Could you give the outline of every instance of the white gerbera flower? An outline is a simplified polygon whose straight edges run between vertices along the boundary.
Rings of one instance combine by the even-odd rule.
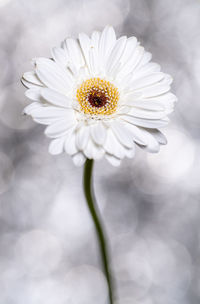
[[[24,112],[32,116],[33,120],[47,126],[45,134],[52,139],[49,148],[49,152],[55,155],[64,151],[71,156],[76,165],[82,165],[86,158],[93,159],[101,159],[104,155],[110,163],[117,166],[124,157],[133,157],[135,153],[135,144],[150,152],[158,152],[160,144],[166,144],[166,139],[159,129],[168,123],[167,115],[172,112],[176,97],[170,91],[171,77],[161,72],[158,64],[151,62],[151,54],[145,51],[135,37],[128,38],[124,36],[117,39],[113,28],[107,25],[102,33],[94,31],[90,37],[83,33],[79,35],[79,39],[67,38],[60,47],[52,49],[52,59],[42,58],[33,59],[34,71],[25,73],[22,79],[23,84],[27,87],[26,96],[34,101],[25,108]]]

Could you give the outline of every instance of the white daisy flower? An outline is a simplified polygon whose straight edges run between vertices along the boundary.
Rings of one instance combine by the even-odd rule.
[[[44,58],[37,58],[33,60],[34,70],[23,75],[22,82],[28,89],[25,93],[33,102],[24,109],[24,113],[32,116],[35,122],[47,125],[45,134],[52,139],[49,148],[49,152],[55,155],[64,152],[72,156],[75,165],[82,165],[86,158],[93,159],[99,159],[104,156],[112,164],[117,166],[124,157],[134,158],[136,145],[150,152],[158,152],[160,145],[166,144],[166,139],[159,129],[168,123],[168,114],[172,112],[177,97],[169,91],[172,79],[169,75],[162,73],[158,64],[151,62],[151,54],[146,52],[135,37],[128,38],[124,36],[117,39],[114,30],[110,25],[101,32],[94,31],[90,37],[83,33],[80,34],[78,39],[68,38],[58,47],[52,49],[52,59]]]

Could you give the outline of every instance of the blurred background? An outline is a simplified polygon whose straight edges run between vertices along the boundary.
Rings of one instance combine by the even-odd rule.
[[[30,118],[21,115],[23,109],[29,102],[24,95],[25,90],[20,83],[20,77],[25,72],[31,70],[30,59],[40,56],[50,57],[50,47],[57,46],[67,36],[74,36],[83,31],[90,34],[93,29],[101,30],[107,24],[114,25],[118,35],[137,36],[146,49],[153,53],[153,61],[160,63],[163,70],[174,77],[173,92],[178,96],[179,100],[169,126],[164,131],[168,138],[168,145],[161,148],[159,154],[148,154],[138,149],[134,160],[124,160],[119,168],[114,168],[104,160],[96,162],[94,177],[96,194],[100,211],[105,222],[110,241],[113,273],[116,285],[116,304],[196,304],[200,302],[200,141],[200,103],[199,99],[200,71],[200,0],[42,0],[0,0],[0,137],[0,304],[108,304],[106,281],[101,269],[94,230],[82,193],[82,168],[76,168],[69,157],[64,154],[56,157],[48,154],[48,140],[43,134],[44,127],[33,123]]]

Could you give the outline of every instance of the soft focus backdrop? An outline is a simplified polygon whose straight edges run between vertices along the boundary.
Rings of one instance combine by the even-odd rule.
[[[48,140],[43,134],[44,127],[33,123],[30,118],[21,115],[23,107],[30,102],[24,95],[24,89],[20,82],[21,74],[31,69],[30,61],[32,57],[50,56],[50,48],[57,45],[68,35],[76,36],[81,30],[89,34],[95,29],[100,30],[107,24],[114,25],[118,35],[136,35],[146,49],[153,53],[153,60],[161,64],[163,70],[174,77],[173,92],[178,95],[179,100],[169,126],[164,132],[168,138],[168,145],[161,148],[160,154],[151,155],[138,149],[134,160],[124,160],[119,168],[114,168],[104,160],[95,163],[95,187],[99,206],[110,238],[112,255],[112,266],[117,288],[117,304],[198,304],[200,300],[200,204],[200,103],[199,96],[200,74],[200,0],[194,0],[9,0],[0,0],[0,148],[0,304],[108,304],[107,289],[98,256],[98,249],[92,223],[85,204],[81,186],[82,168],[76,168],[69,157],[64,154],[54,157],[48,154]]]

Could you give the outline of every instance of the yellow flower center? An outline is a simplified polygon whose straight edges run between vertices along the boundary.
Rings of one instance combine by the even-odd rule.
[[[100,78],[96,77],[94,78],[88,79],[82,82],[80,86],[77,90],[76,97],[80,105],[81,111],[82,111],[86,114],[97,115],[110,115],[114,113],[116,111],[117,105],[119,98],[119,92],[117,88],[111,83],[110,82]]]

